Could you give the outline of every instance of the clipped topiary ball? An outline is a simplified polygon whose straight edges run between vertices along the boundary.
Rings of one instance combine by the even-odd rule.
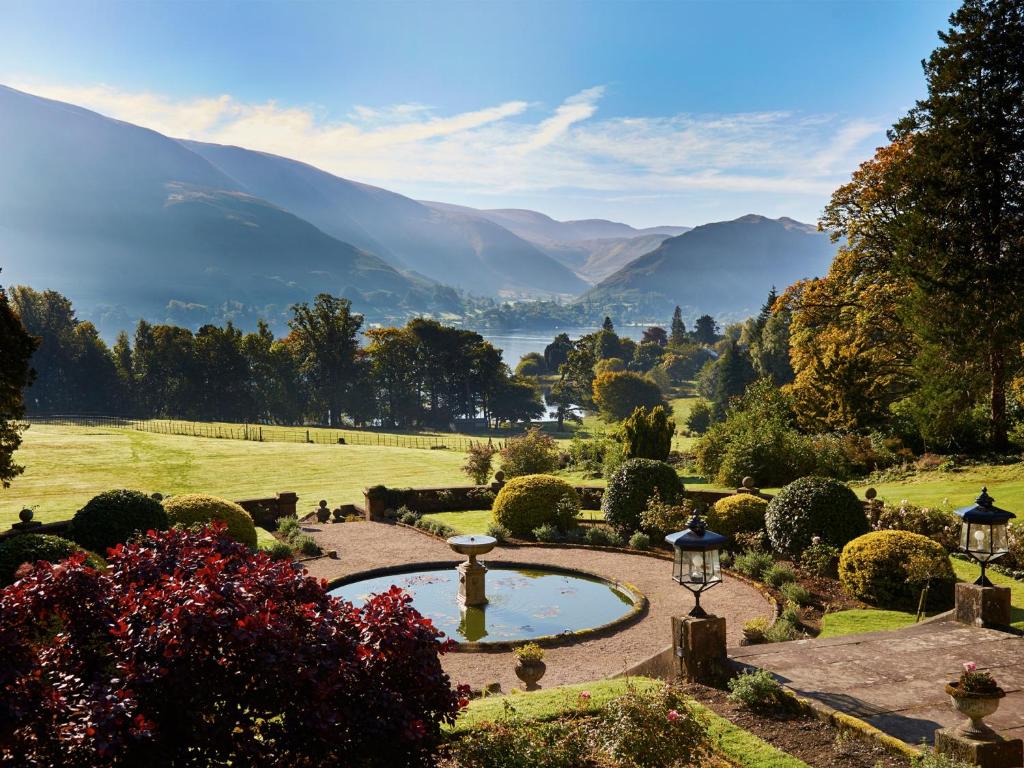
[[[925,536],[905,531],[885,530],[868,533],[851,541],[843,548],[839,563],[839,582],[848,594],[869,604],[883,609],[917,611],[920,593],[925,581],[930,577],[927,610],[945,610],[953,606],[956,579],[947,553],[941,545]]]
[[[784,487],[769,503],[766,510],[765,526],[772,548],[779,553],[796,556],[809,546],[814,536],[820,536],[824,542],[839,548],[869,530],[869,524],[862,504],[847,486],[830,478],[808,476],[797,480]]]
[[[523,537],[531,535],[533,530],[547,524],[555,526],[564,531],[572,521],[565,519],[565,507],[572,504],[578,512],[580,503],[578,494],[572,486],[563,479],[551,475],[537,474],[511,478],[502,488],[493,503],[492,514],[494,523],[503,526],[514,536]]]
[[[684,491],[683,483],[674,469],[666,463],[654,460],[637,458],[623,462],[610,479],[603,497],[601,507],[605,520],[624,535],[641,527],[641,515],[656,490],[661,500],[667,504],[676,504]]]
[[[239,505],[232,501],[213,496],[201,494],[186,494],[175,496],[163,503],[171,524],[188,527],[210,523],[215,520],[224,522],[227,526],[227,533],[234,539],[255,549],[257,545],[257,536],[253,520],[249,513]]]
[[[83,549],[74,542],[58,536],[42,534],[25,533],[16,535],[0,541],[0,586],[6,586],[14,582],[16,570],[24,563],[34,563],[40,560],[55,563],[65,559],[73,554]],[[92,553],[88,553],[87,561],[92,567],[101,568],[105,566],[105,562],[98,556]]]
[[[733,539],[737,533],[754,533],[764,529],[766,512],[768,504],[767,500],[753,494],[745,493],[739,493],[719,500],[708,511],[705,520],[707,527],[718,533]]]
[[[151,530],[166,530],[169,524],[167,514],[160,502],[139,491],[125,489],[107,491],[94,497],[73,516],[71,531],[71,537],[84,548],[105,554],[107,549],[128,541],[134,534]]]

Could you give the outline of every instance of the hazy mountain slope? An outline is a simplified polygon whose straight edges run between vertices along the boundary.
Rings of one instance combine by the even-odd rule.
[[[247,191],[281,206],[305,218],[333,236],[369,250],[415,272],[480,293],[491,294],[504,290],[544,293],[578,293],[588,286],[574,274],[535,246],[490,221],[432,208],[393,192],[343,179],[298,161],[241,148],[185,141],[181,142],[243,185]]]
[[[716,315],[756,311],[772,285],[782,288],[799,279],[825,274],[836,250],[826,235],[807,225],[785,218],[774,220],[755,215],[748,215],[735,220],[703,225],[679,236],[665,240],[661,245],[609,276],[579,300],[591,302],[622,302],[664,309],[676,304],[693,307]]]
[[[455,213],[496,223],[533,243],[546,253],[591,282],[595,282],[607,276],[632,260],[656,248],[664,239],[689,231],[689,227],[665,226],[637,229],[622,223],[598,219],[570,221],[558,221],[542,213],[521,209],[479,209],[436,202],[425,202],[432,208],[449,213]]]
[[[245,193],[238,182],[178,142],[154,132],[81,109],[0,87],[0,259],[5,283],[25,283],[68,293],[87,315],[101,307],[120,307],[123,317],[161,317],[170,303],[208,308],[210,316],[224,303],[239,303],[282,311],[293,301],[306,300],[320,290],[392,291],[400,296],[423,282],[405,277],[381,259],[331,237],[292,213]]]

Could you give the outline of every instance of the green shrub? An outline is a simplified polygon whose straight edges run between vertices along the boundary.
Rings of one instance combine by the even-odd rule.
[[[801,636],[799,617],[797,610],[791,605],[787,605],[771,627],[765,632],[765,641],[769,643],[781,642],[785,642],[797,639]]]
[[[735,541],[736,534],[756,532],[764,529],[767,500],[750,493],[739,493],[719,500],[707,511],[706,521],[707,527]]]
[[[779,588],[784,584],[792,582],[796,580],[796,576],[793,570],[787,565],[780,563],[775,563],[762,572],[762,580],[771,587]]]
[[[761,669],[754,671],[745,671],[728,681],[728,700],[756,711],[789,711],[795,708],[796,702],[792,696],[788,695],[780,683],[766,670]]]
[[[650,536],[640,531],[636,531],[629,539],[629,546],[634,549],[645,551],[649,549],[651,544]]]
[[[546,523],[533,529],[532,534],[537,541],[550,543],[557,542],[563,539],[563,535],[557,526],[550,523]]]
[[[451,527],[439,521],[426,518],[420,518],[415,522],[415,527],[425,531],[441,538],[449,538],[456,534],[455,530]]]
[[[627,459],[624,445],[618,441],[609,440],[605,450],[604,457],[601,468],[601,476],[607,480],[609,480]]]
[[[290,545],[282,541],[277,541],[266,550],[267,553],[272,560],[290,560],[292,557],[292,549]]]
[[[514,715],[475,729],[464,737],[451,741],[447,749],[448,764],[465,768],[574,768],[591,764],[592,740],[585,723],[573,720],[558,720],[550,722],[521,722]]]
[[[70,536],[84,548],[103,553],[109,548],[128,541],[136,533],[144,533],[148,530],[166,530],[168,526],[168,516],[160,502],[138,491],[130,490],[111,490],[95,496],[73,516]]]
[[[493,457],[497,453],[497,449],[489,443],[478,442],[470,445],[465,462],[462,468],[464,473],[468,475],[476,484],[481,485],[487,482],[492,473]]]
[[[403,507],[398,510],[398,521],[406,525],[415,526],[422,516],[416,512],[411,510],[406,507]]]
[[[570,484],[561,478],[542,474],[515,477],[503,486],[495,500],[492,511],[493,521],[503,526],[516,536],[521,537],[527,536],[536,528],[544,524],[565,525],[569,524],[565,512],[567,506],[574,506],[577,513],[579,509],[579,496]]]
[[[680,530],[688,523],[693,513],[693,507],[689,500],[684,499],[681,504],[667,504],[661,501],[660,493],[655,490],[641,514],[640,529],[652,536],[660,539],[669,533]]]
[[[765,524],[771,546],[778,552],[796,556],[811,543],[814,536],[818,536],[826,543],[840,547],[869,530],[868,521],[862,504],[848,487],[838,481],[827,478],[809,476],[797,480],[784,487],[769,503],[766,512]]]
[[[257,535],[252,517],[239,505],[229,500],[202,494],[185,494],[169,498],[164,505],[169,521],[173,525],[188,527],[207,524],[215,520],[225,523],[227,527],[227,534],[236,540],[255,549],[257,545]]]
[[[660,405],[652,409],[638,408],[622,423],[621,431],[626,457],[631,458],[643,458],[664,461],[668,459],[671,449],[671,443],[675,430],[675,422],[669,417],[665,408]]]
[[[779,589],[785,599],[799,606],[804,607],[812,604],[814,597],[810,590],[795,582],[784,583]]]
[[[34,564],[39,561],[56,563],[69,557],[73,554],[84,550],[77,543],[59,536],[44,534],[20,533],[0,541],[0,587],[6,586],[14,582],[16,570],[24,563]],[[105,567],[104,560],[91,552],[87,554],[87,563],[96,569]]]
[[[616,531],[602,526],[592,526],[587,528],[585,535],[585,539],[586,543],[596,546],[604,546],[621,547],[623,544],[623,539]]]
[[[885,504],[880,511],[873,527],[877,530],[901,530],[924,535],[940,544],[948,551],[955,551],[959,546],[960,521],[954,513],[936,508],[921,508],[903,501],[896,505]]]
[[[602,512],[606,521],[623,534],[636,530],[640,527],[642,514],[656,491],[661,502],[675,505],[684,491],[683,484],[674,468],[665,463],[648,459],[629,459],[622,464],[609,480],[602,502]]]
[[[748,642],[756,644],[764,641],[765,635],[770,626],[768,619],[762,616],[758,616],[745,622],[742,627],[744,635]]]
[[[605,418],[615,421],[620,421],[628,417],[638,408],[643,407],[651,409],[666,404],[661,391],[657,384],[643,375],[629,371],[600,373],[595,379],[592,386],[594,403]]]
[[[814,576],[835,578],[838,573],[837,569],[840,553],[839,549],[831,545],[812,539],[812,544],[803,551],[800,561],[801,567]]]
[[[296,516],[280,517],[277,522],[278,526],[276,531],[283,537],[289,540],[299,533],[301,533],[301,526]]]
[[[321,549],[314,539],[308,535],[300,535],[295,538],[293,545],[300,553],[306,556],[315,556],[321,554]]]
[[[767,552],[769,548],[767,544],[767,533],[763,530],[752,532],[743,532],[735,534],[735,549],[738,551]]]
[[[770,554],[762,552],[749,551],[740,554],[735,557],[733,567],[736,571],[752,579],[759,580],[767,569],[773,566],[774,560]]]
[[[927,610],[944,610],[952,606],[954,589],[956,579],[946,552],[941,545],[922,535],[903,531],[876,531],[854,539],[843,548],[839,563],[839,581],[844,590],[852,596],[874,606],[887,609],[911,611],[917,609],[919,596],[926,577],[930,578]]]
[[[495,538],[498,543],[503,543],[511,537],[511,532],[504,526],[500,524],[491,522],[486,529],[486,534]]]
[[[575,433],[567,449],[569,457],[568,467],[584,473],[589,477],[600,477],[608,447],[615,442],[603,436],[590,438],[584,438]],[[618,446],[620,451],[622,446]]]
[[[529,475],[553,473],[559,469],[559,454],[555,440],[537,428],[531,428],[523,436],[509,439],[501,452],[501,469],[507,479]]]
[[[710,405],[704,400],[698,400],[691,408],[687,418],[686,426],[688,431],[694,434],[701,435],[705,434],[711,426],[711,419],[712,415]]]
[[[605,749],[618,765],[628,768],[665,768],[669,766],[692,765],[705,756],[707,745],[707,721],[693,709],[687,696],[680,690],[671,686],[664,686],[649,690],[629,689],[626,693],[609,703],[602,718],[599,732]]]

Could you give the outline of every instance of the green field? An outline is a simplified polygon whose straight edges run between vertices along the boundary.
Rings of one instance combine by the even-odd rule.
[[[1014,512],[1024,519],[1024,462],[1004,465],[982,465],[946,472],[934,471],[918,473],[904,480],[879,483],[859,483],[854,486],[859,496],[870,485],[878,490],[879,497],[886,501],[896,503],[903,499],[920,506],[941,506],[954,508],[970,504],[977,496],[983,486],[987,486],[997,505]]]
[[[443,484],[464,484],[468,481],[460,469],[465,457],[461,452],[369,446],[312,445],[297,443],[264,443],[162,435],[117,428],[33,426],[25,433],[23,445],[14,456],[27,469],[7,490],[0,490],[0,530],[10,526],[23,506],[34,507],[38,521],[65,520],[94,495],[105,490],[124,487],[160,493],[206,492],[234,499],[269,496],[283,490],[299,493],[300,512],[313,509],[322,497],[332,504],[361,501],[363,488],[380,483],[395,486],[425,486]]]

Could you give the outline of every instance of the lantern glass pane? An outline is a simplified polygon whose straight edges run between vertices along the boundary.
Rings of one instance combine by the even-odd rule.
[[[1008,550],[1008,524],[996,524],[992,526],[992,544],[991,549],[993,558],[1006,554]]]
[[[673,573],[673,578],[680,583],[683,579],[683,569],[682,564],[684,553],[677,546],[674,550]]]
[[[686,580],[691,583],[700,584],[705,583],[705,570],[703,553],[698,551],[689,553],[688,576]]]
[[[714,582],[721,581],[721,572],[719,550],[715,549],[710,551],[707,553],[708,561],[708,567],[709,581]]]
[[[960,549],[966,552],[970,549],[969,543],[970,541],[970,532],[971,524],[964,520],[961,527],[961,532]]]

